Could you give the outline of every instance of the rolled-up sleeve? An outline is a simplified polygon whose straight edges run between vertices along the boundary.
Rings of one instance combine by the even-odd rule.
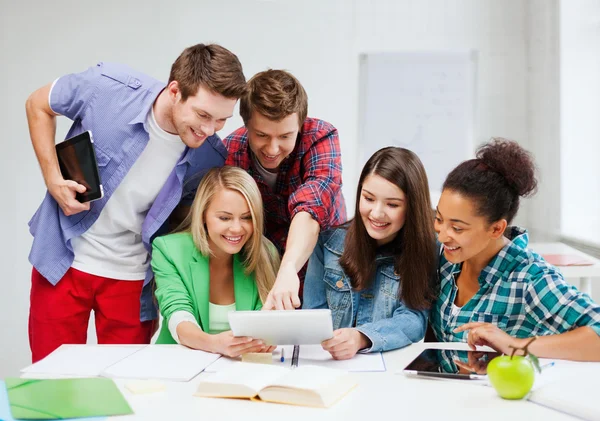
[[[194,314],[194,308],[192,300],[185,286],[177,269],[169,256],[166,244],[162,238],[160,236],[154,240],[151,264],[155,277],[156,285],[156,289],[155,293],[160,311],[164,319],[164,323],[169,323],[172,315],[176,312],[182,311],[190,314]]]
[[[65,116],[72,120],[83,119],[86,110],[93,98],[95,94],[101,74],[102,65],[98,64],[97,66],[91,67],[85,71],[78,73],[69,74],[62,76],[55,81],[51,89],[49,96],[49,104],[51,109],[57,114]]]
[[[563,333],[577,327],[590,326],[600,337],[600,305],[596,303],[586,294],[579,291],[574,287],[566,283],[559,273],[545,273],[541,272],[537,278],[529,284],[525,293],[526,307],[526,317],[532,325],[544,324],[548,329],[557,333]]]
[[[292,219],[298,212],[304,211],[309,213],[319,224],[322,230],[330,228],[335,207],[344,204],[335,204],[334,200],[340,191],[342,183],[342,165],[338,134],[336,128],[330,130],[316,132],[317,140],[312,144],[302,160],[303,174],[302,185],[288,198],[288,210]]]
[[[360,352],[375,352],[386,351],[401,348],[423,339],[426,330],[428,315],[428,310],[414,310],[409,308],[402,303],[394,312],[391,318],[384,319],[358,326],[356,329],[362,333],[370,339],[372,343],[371,347]]]

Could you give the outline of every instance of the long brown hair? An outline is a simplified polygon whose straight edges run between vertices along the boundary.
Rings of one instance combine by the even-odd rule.
[[[346,274],[350,277],[353,288],[359,290],[367,288],[372,282],[376,267],[377,242],[368,233],[360,215],[359,209],[363,184],[366,178],[371,175],[377,175],[392,183],[402,190],[406,196],[406,217],[404,225],[390,244],[393,254],[395,271],[401,278],[400,298],[411,308],[419,309],[428,307],[435,297],[431,283],[436,273],[436,253],[434,229],[428,182],[425,170],[419,158],[412,151],[398,147],[387,147],[378,151],[367,161],[360,175],[356,198],[355,216],[348,225],[344,251],[340,259],[340,263]]]

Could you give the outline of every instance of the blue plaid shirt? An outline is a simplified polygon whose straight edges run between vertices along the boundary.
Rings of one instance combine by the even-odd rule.
[[[548,263],[540,256],[527,248],[528,236],[526,230],[516,227],[508,228],[507,236],[511,241],[493,258],[479,276],[480,289],[456,314],[452,314],[452,307],[457,293],[456,280],[461,270],[461,264],[454,264],[446,260],[445,256],[441,253],[439,267],[440,289],[439,296],[430,313],[430,322],[437,339],[444,342],[466,342],[467,332],[453,333],[454,329],[468,322],[486,322],[494,324],[510,335],[520,338],[564,333],[579,326],[589,326],[600,336],[600,307],[586,294],[567,284],[558,269]]]

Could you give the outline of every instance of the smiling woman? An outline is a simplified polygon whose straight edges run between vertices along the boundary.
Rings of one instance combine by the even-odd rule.
[[[204,176],[198,188],[191,211],[177,233],[157,238],[153,244],[152,266],[157,284],[156,295],[160,310],[164,318],[157,344],[180,343],[189,347],[230,356],[237,356],[247,352],[263,352],[272,350],[260,341],[249,338],[235,338],[229,329],[227,312],[233,310],[259,310],[274,281],[279,262],[279,257],[272,243],[261,234],[264,226],[262,200],[256,183],[246,172],[238,168],[226,167],[212,169]]]
[[[357,352],[384,351],[403,347],[421,339],[424,335],[428,311],[433,297],[431,282],[435,277],[435,243],[427,178],[422,163],[415,154],[404,148],[389,147],[380,150],[371,157],[361,172],[357,193],[355,216],[348,224],[322,232],[309,262],[305,283],[303,308],[331,308],[334,327],[334,338],[323,343],[323,347],[336,359],[352,358]]]
[[[522,228],[509,226],[518,211],[520,197],[530,195],[536,188],[535,168],[531,155],[515,142],[503,139],[495,139],[479,149],[476,158],[462,163],[447,176],[436,211],[435,225],[441,250],[439,265],[440,294],[432,309],[430,322],[438,341],[467,341],[471,346],[486,345],[504,353],[510,353],[512,347],[518,348],[532,336],[542,336],[529,347],[530,352],[540,357],[580,360],[600,360],[600,306],[592,301],[590,297],[565,282],[561,273],[528,247],[528,233]]]

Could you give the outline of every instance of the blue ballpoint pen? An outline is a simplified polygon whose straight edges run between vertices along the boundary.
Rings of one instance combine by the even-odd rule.
[[[541,366],[540,369],[543,370],[551,367],[555,365],[555,362],[553,361],[551,362],[550,362]]]

